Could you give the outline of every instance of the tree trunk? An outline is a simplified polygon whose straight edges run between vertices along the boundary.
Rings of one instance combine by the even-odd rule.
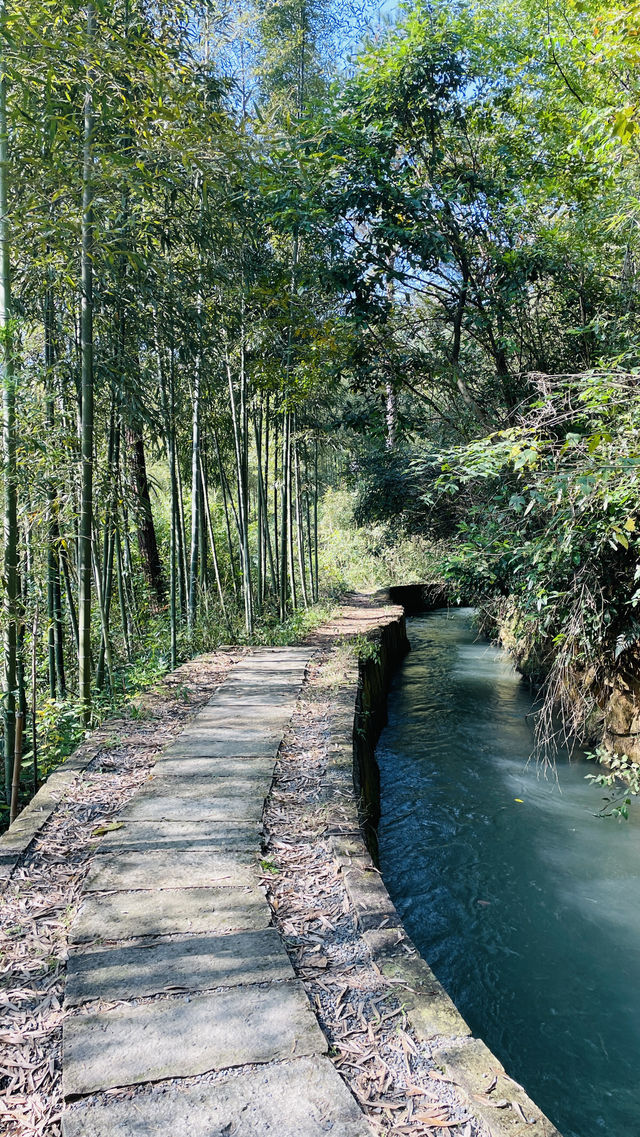
[[[166,586],[158,546],[151,504],[142,429],[138,424],[127,423],[125,430],[127,442],[130,478],[135,498],[134,512],[137,537],[143,573],[150,592],[151,607],[154,612],[158,612],[163,607],[166,597]]]
[[[293,447],[294,455],[295,493],[296,538],[300,584],[304,607],[308,609],[309,603],[306,582],[306,575],[304,555],[304,541],[303,518],[301,496],[299,450],[297,441],[294,437]]]
[[[231,532],[231,525],[229,513],[229,495],[226,476],[222,460],[217,431],[214,425],[213,430],[213,435],[221,489],[225,519],[227,538],[227,544],[230,562],[234,597],[238,600],[237,572]]]
[[[200,477],[199,470],[200,448],[200,398],[201,360],[199,354],[195,366],[192,396],[192,430],[191,453],[191,532],[187,621],[189,630],[193,631],[197,607],[197,578],[200,519]]]
[[[280,618],[283,622],[287,614],[288,590],[287,586],[288,580],[287,560],[288,546],[288,521],[289,515],[288,504],[289,460],[290,453],[289,432],[290,414],[285,410],[282,432],[282,455],[281,478],[280,509]]]
[[[202,482],[204,511],[205,511],[207,525],[212,558],[219,600],[223,617],[227,626],[227,630],[231,635],[231,629],[226,608],[223,589],[219,569],[219,564],[212,522],[210,506],[206,481],[205,476],[204,467],[201,458],[200,463],[200,470]]]
[[[178,491],[176,472],[173,358],[173,347],[171,351],[171,364],[168,389],[167,379],[156,313],[154,321],[154,335],[163,412],[165,424],[165,441],[170,479],[170,564],[169,597],[171,668],[175,669],[177,665],[177,639],[178,595],[179,588],[178,575],[178,528],[179,524]]]

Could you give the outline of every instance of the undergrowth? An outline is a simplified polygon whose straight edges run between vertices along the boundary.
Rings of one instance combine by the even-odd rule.
[[[231,614],[229,622],[224,622],[218,609],[209,613],[208,619],[199,621],[190,634],[181,628],[178,639],[178,665],[223,645],[285,646],[297,643],[330,618],[335,608],[334,601],[324,599],[308,609],[298,609],[281,622],[275,611],[264,611],[256,622],[254,633],[247,636],[240,614]],[[131,661],[117,654],[122,645],[114,643],[116,665],[113,672],[113,687],[93,690],[91,729],[95,729],[109,716],[123,710],[131,717],[137,717],[136,699],[159,683],[171,670],[170,643],[164,616],[147,618],[145,633],[139,632],[137,653]],[[70,755],[89,733],[83,725],[80,704],[75,695],[64,698],[52,698],[42,694],[37,703],[35,721],[37,753],[37,782],[39,786]],[[22,763],[19,801],[23,809],[35,791],[33,755],[33,723],[30,715],[24,741],[25,750]],[[4,793],[0,799],[0,833],[9,825],[9,808]]]
[[[640,767],[624,754],[612,754],[602,748],[598,748],[594,751],[586,754],[587,759],[606,765],[607,771],[585,775],[586,780],[609,791],[604,797],[602,806],[597,816],[619,818],[627,820],[632,799],[640,796]]]
[[[437,544],[420,535],[408,534],[400,523],[389,521],[360,527],[356,521],[357,495],[348,490],[329,490],[323,498],[320,513],[320,568],[324,591],[329,595],[338,596],[347,591],[370,591],[390,585],[432,580],[440,576],[441,549]]]

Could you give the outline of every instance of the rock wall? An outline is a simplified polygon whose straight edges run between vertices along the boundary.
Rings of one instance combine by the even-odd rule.
[[[359,663],[359,679],[354,726],[354,785],[359,799],[361,824],[366,843],[374,862],[378,864],[377,827],[380,817],[380,776],[375,754],[375,749],[382,730],[387,723],[387,695],[395,671],[411,647],[407,636],[405,615],[418,615],[447,605],[448,601],[446,590],[441,582],[425,582],[391,587],[375,594],[374,601],[395,606],[395,611],[390,611],[387,621],[376,629],[370,636],[373,646],[372,655]]]
[[[373,652],[370,658],[360,661],[353,734],[354,754],[354,785],[359,802],[361,825],[369,851],[377,865],[377,827],[380,817],[380,774],[375,755],[375,748],[381,732],[387,721],[387,695],[394,672],[410,648],[406,630],[406,622],[401,608],[390,616],[389,622],[379,627],[371,636]]]
[[[398,586],[392,586],[377,593],[375,598],[383,602],[401,606],[407,616],[418,615],[440,607],[445,607],[451,602],[446,587],[441,580],[433,582],[419,582]]]
[[[606,685],[603,702],[604,717],[602,742],[605,749],[612,753],[626,755],[636,763],[640,763],[640,680],[637,673],[620,672]]]

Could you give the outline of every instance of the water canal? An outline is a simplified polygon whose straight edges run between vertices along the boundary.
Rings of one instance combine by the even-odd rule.
[[[476,639],[470,610],[439,611],[408,621],[412,649],[395,679],[389,702],[389,721],[376,751],[381,771],[382,818],[379,829],[381,867],[388,888],[411,936],[470,1024],[566,1137],[620,1137],[640,1133],[640,803],[633,806],[630,822],[595,818],[602,792],[584,781],[590,766],[583,759],[558,761],[558,780],[543,778],[532,761],[531,696],[504,652]]]

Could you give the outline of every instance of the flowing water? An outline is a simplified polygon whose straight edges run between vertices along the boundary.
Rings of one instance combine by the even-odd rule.
[[[558,760],[557,777],[545,779],[530,761],[532,698],[505,653],[476,638],[469,609],[436,612],[408,621],[412,650],[395,679],[389,702],[389,721],[376,751],[381,771],[382,817],[379,830],[381,868],[388,888],[413,939],[469,1023],[566,1137],[636,1137],[640,1132],[640,802],[632,806],[629,822],[597,818],[604,792],[584,781],[591,766],[584,759]]]

